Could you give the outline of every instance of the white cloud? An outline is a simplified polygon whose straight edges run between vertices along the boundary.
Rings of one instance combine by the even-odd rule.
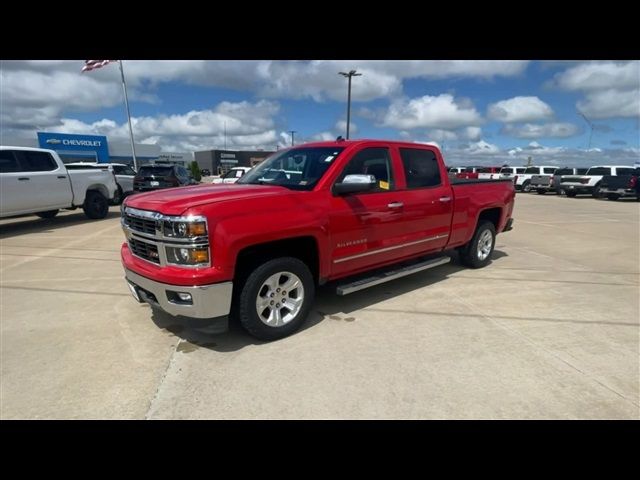
[[[628,62],[589,62],[574,66],[555,76],[549,84],[558,88],[571,91],[581,91],[586,95],[576,103],[577,109],[590,118],[597,119],[624,117],[640,117],[640,61],[630,61]]]
[[[599,119],[619,117],[640,117],[640,89],[623,91],[609,89],[607,90],[595,91],[587,93],[586,97],[577,103],[577,109],[591,119]]]
[[[430,139],[437,142],[441,142],[454,140],[458,139],[458,135],[454,131],[439,129],[433,129],[435,130],[430,130],[427,136]]]
[[[559,74],[556,74],[552,83],[558,87],[567,90],[581,90],[585,91],[594,90],[615,89],[640,88],[640,62],[636,61],[629,62],[590,62],[581,64],[570,68]]]
[[[480,141],[469,144],[463,151],[470,155],[492,155],[500,152],[500,148],[483,140],[478,140]]]
[[[479,127],[471,126],[463,129],[461,134],[463,138],[474,141],[480,140],[480,139],[482,135],[482,129]]]
[[[343,135],[343,137],[346,133],[346,127],[347,123],[346,120],[338,120],[335,125],[334,130],[339,135]],[[356,124],[352,121],[350,123],[350,136],[356,134],[358,130],[358,128]]]
[[[519,96],[509,99],[500,101],[496,103],[489,105],[487,115],[491,119],[509,123],[514,122],[528,122],[548,119],[553,117],[553,111],[550,106],[535,96]]]
[[[162,115],[155,117],[133,117],[132,122],[136,141],[142,143],[157,143],[164,148],[199,150],[216,147],[220,148],[225,144],[225,128],[227,148],[271,148],[279,142],[273,117],[279,112],[279,105],[275,102],[263,100],[255,103],[245,102],[222,102],[210,110],[190,111],[184,114]],[[62,118],[60,129],[66,132],[73,133],[107,135],[110,139],[124,141],[128,140],[128,127],[126,123],[119,124],[109,119],[104,119],[89,124],[76,119]]]
[[[382,123],[385,126],[401,129],[428,128],[453,129],[464,126],[477,125],[482,122],[481,116],[469,101],[457,101],[451,94],[442,94],[437,96],[431,96],[427,95],[409,100],[399,100],[392,103],[387,111]]]
[[[549,137],[564,138],[576,135],[579,130],[575,124],[563,122],[551,122],[553,123],[541,124],[533,124],[529,123],[522,125],[507,125],[500,131],[503,133],[518,138],[547,138]]]

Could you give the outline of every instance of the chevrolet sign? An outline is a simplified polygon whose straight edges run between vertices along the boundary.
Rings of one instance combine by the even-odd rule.
[[[50,144],[58,144],[62,143],[62,141],[58,139],[52,138],[45,141],[47,142],[45,143]]]

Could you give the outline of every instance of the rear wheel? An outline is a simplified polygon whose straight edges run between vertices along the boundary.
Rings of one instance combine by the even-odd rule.
[[[543,195],[547,192],[543,189],[537,189],[537,193],[540,195]]]
[[[463,264],[472,268],[481,268],[487,265],[490,261],[494,249],[496,236],[495,227],[492,222],[484,221],[479,224],[470,242],[464,247],[460,253],[460,257]]]
[[[312,274],[306,264],[297,258],[289,257],[280,257],[268,261],[260,265],[251,272],[244,283],[238,302],[238,315],[241,325],[253,336],[261,340],[276,340],[287,336],[298,330],[305,320],[313,303],[315,292],[315,286]]]
[[[40,212],[35,215],[39,216],[41,218],[46,219],[50,219],[55,217],[59,212],[59,210],[49,210],[51,211]]]
[[[597,198],[602,198],[602,194],[600,185],[599,184],[595,186],[592,194],[593,198],[599,199]]]
[[[531,190],[530,183],[527,179],[522,185],[522,191],[526,193],[530,192]]]
[[[574,191],[566,191],[566,196],[571,198],[576,197],[577,193]]]
[[[620,195],[618,194],[607,194],[607,199],[614,201],[617,201],[620,197]]]
[[[101,219],[106,217],[108,213],[108,207],[109,209],[108,201],[99,191],[88,191],[86,194],[83,210],[88,217],[92,219]]]

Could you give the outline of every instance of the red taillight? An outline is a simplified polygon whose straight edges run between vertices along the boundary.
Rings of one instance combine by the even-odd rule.
[[[635,187],[637,183],[637,176],[632,176],[629,183],[628,188],[631,189],[635,188]]]
[[[518,177],[516,174],[513,179],[513,183],[516,184],[517,182]]]
[[[550,178],[550,186],[553,186],[555,179],[554,175],[553,177],[552,175]]]
[[[587,177],[582,177],[584,178],[580,178],[580,182],[581,184],[585,184],[589,183],[589,180],[591,180]]]

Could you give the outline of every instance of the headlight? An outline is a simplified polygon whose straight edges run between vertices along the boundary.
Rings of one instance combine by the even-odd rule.
[[[203,237],[207,235],[206,222],[202,221],[188,221],[183,221],[164,221],[164,235],[168,237],[183,238]]]
[[[183,246],[172,247],[166,246],[166,252],[167,262],[176,265],[199,266],[209,265],[209,251],[208,247],[181,247]]]

